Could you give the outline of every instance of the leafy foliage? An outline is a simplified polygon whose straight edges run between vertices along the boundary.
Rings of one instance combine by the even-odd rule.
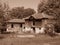
[[[1,3],[0,1],[0,26],[1,26],[6,25],[3,23],[7,20],[5,19],[6,17],[6,13],[8,9],[9,6],[5,3]],[[1,28],[2,27],[0,27],[0,28]]]
[[[46,13],[46,14],[55,16],[57,18],[56,23],[57,21],[57,25],[56,29],[58,26],[58,30],[60,30],[60,0],[44,0],[46,1],[43,0],[42,1],[38,6],[38,13]]]
[[[59,15],[60,13],[60,0],[47,0],[47,2],[46,3],[42,1],[38,6],[38,12],[42,13],[43,12],[50,15]]]
[[[9,13],[9,14],[11,17],[12,18],[22,18],[26,17],[35,13],[34,9],[29,8],[25,9],[23,8],[25,7],[16,7],[12,9]]]

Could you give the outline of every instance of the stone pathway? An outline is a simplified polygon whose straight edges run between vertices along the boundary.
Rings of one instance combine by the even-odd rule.
[[[31,38],[36,36],[34,35],[10,35],[10,37],[16,37],[21,38],[30,37]]]

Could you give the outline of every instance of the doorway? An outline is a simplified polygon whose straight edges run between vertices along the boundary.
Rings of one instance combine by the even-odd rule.
[[[33,27],[33,31],[35,34],[35,27]]]

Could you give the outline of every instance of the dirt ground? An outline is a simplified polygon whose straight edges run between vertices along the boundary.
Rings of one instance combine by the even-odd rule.
[[[60,45],[60,36],[51,37],[47,35],[34,35],[34,37],[15,37],[18,35],[13,34],[15,35],[9,34],[0,34],[0,45]],[[20,33],[20,35],[21,35],[21,34]]]

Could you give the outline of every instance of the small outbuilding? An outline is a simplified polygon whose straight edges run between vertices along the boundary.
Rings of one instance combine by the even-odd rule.
[[[7,26],[7,32],[22,32],[23,27],[24,29],[25,20],[21,19],[12,19],[7,21],[6,20]]]

